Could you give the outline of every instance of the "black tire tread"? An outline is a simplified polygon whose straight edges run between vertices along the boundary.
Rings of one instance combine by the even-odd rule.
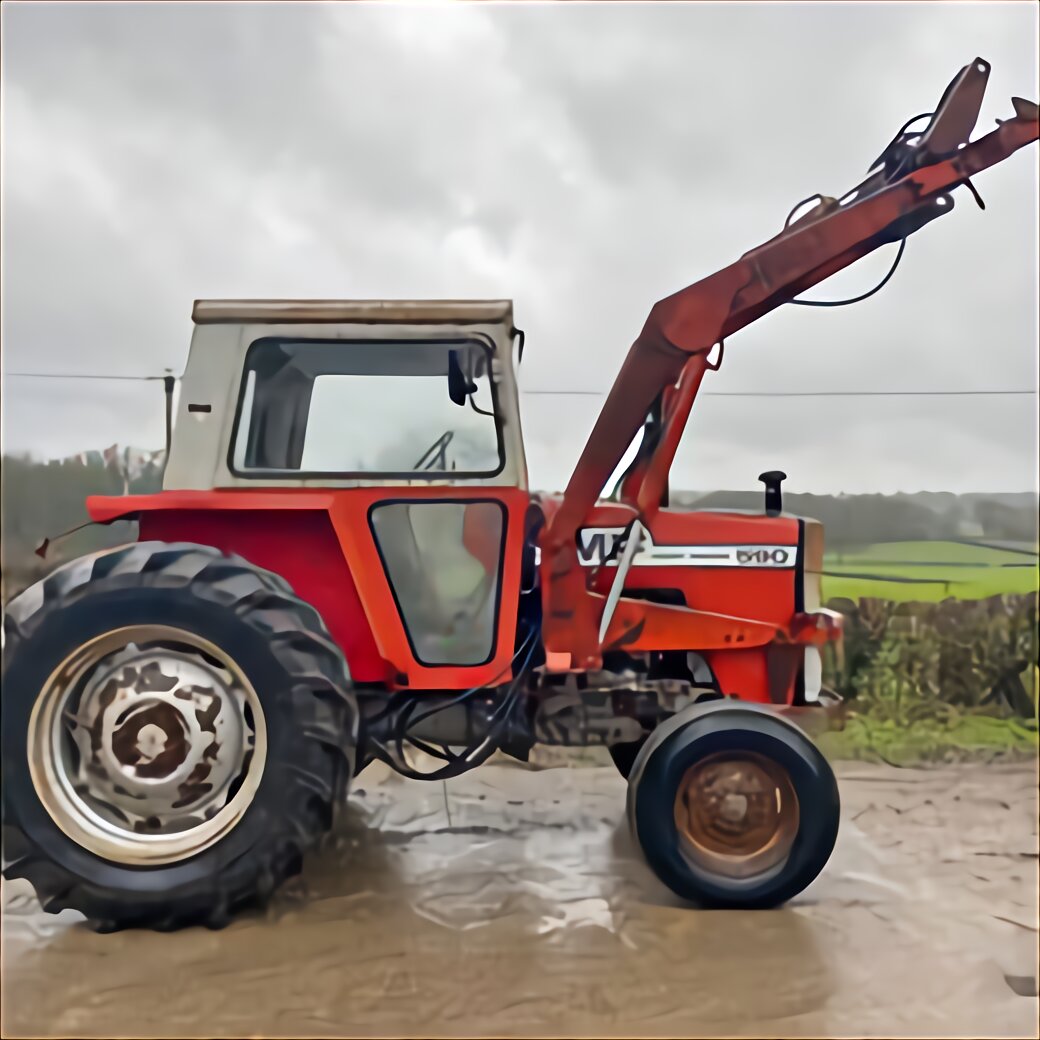
[[[102,931],[130,925],[166,930],[196,923],[221,928],[242,905],[265,901],[285,878],[298,871],[304,851],[317,844],[331,827],[354,770],[359,718],[344,659],[315,609],[297,598],[282,577],[211,547],[187,543],[142,542],[105,551],[63,565],[12,600],[4,614],[5,667],[45,618],[96,591],[134,585],[152,588],[191,587],[193,594],[231,611],[264,636],[274,656],[293,680],[289,693],[295,724],[306,739],[293,744],[295,760],[280,769],[290,809],[248,853],[221,871],[215,892],[209,884],[134,906],[122,892],[69,872],[40,853],[9,811],[4,814],[4,877],[28,879],[47,912],[55,913],[68,908],[79,910]]]
[[[714,701],[691,705],[657,727],[643,745],[630,772],[627,811],[631,831],[647,862],[659,879],[680,897],[706,908],[768,908],[778,906],[801,892],[823,869],[832,852],[839,827],[840,795],[832,767],[805,732],[792,722],[757,704]],[[683,760],[684,731],[695,731],[704,720],[730,725],[733,733],[766,733],[772,740],[782,744],[805,765],[801,767],[803,782],[811,775],[807,790],[812,799],[803,805],[803,816],[798,841],[805,841],[804,852],[792,852],[792,862],[776,878],[754,890],[727,889],[726,883],[712,884],[675,865],[671,853],[676,841],[670,808],[675,787],[661,791],[665,781],[660,769],[668,768],[668,760]],[[669,808],[662,819],[659,807],[665,803]],[[807,827],[814,840],[802,838]],[[644,811],[651,813],[644,831]],[[797,791],[799,780],[792,776]]]

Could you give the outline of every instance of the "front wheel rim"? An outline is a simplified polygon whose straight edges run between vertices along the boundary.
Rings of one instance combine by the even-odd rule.
[[[799,801],[788,771],[776,761],[758,753],[725,751],[711,754],[687,769],[680,780],[674,798],[674,818],[682,855],[693,868],[732,881],[745,881],[772,871],[785,862],[790,854],[801,823]]]
[[[58,827],[80,846],[110,861],[136,866],[169,864],[194,856],[221,840],[239,823],[255,797],[267,757],[265,717],[254,688],[239,665],[223,650],[195,633],[165,625],[141,625],[109,631],[81,645],[61,662],[42,687],[30,716],[27,745],[30,774],[37,796]]]

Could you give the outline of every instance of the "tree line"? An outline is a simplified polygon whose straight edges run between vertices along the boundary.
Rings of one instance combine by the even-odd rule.
[[[121,469],[92,452],[88,457],[44,462],[25,455],[4,455],[1,463],[3,533],[0,554],[6,596],[64,560],[134,538],[134,525],[127,523],[87,527],[53,545],[43,559],[34,552],[42,542],[89,520],[83,503],[88,495],[119,495],[128,487],[131,494],[151,493],[161,489],[162,472],[155,465],[146,468],[127,482]],[[884,541],[942,540],[974,537],[995,541],[1037,542],[1036,496],[1032,494],[996,496],[919,494],[915,495],[857,495],[843,496],[784,494],[784,510],[819,519],[825,526],[828,545],[838,547]],[[670,503],[677,508],[736,508],[761,510],[763,499],[760,492],[705,492],[675,491]]]

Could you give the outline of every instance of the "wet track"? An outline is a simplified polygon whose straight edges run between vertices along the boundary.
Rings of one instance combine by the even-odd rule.
[[[758,913],[697,911],[679,905],[649,874],[632,847],[623,816],[625,786],[610,767],[532,769],[506,761],[443,785],[408,782],[373,766],[359,777],[346,821],[331,847],[311,860],[303,877],[290,883],[269,912],[242,916],[224,932],[94,934],[69,914],[45,916],[21,882],[4,886],[3,1032],[5,1036],[473,1035],[1037,1036],[1037,776],[1034,766],[952,767],[921,771],[851,764],[840,767],[844,828],[825,874],[786,909]]]

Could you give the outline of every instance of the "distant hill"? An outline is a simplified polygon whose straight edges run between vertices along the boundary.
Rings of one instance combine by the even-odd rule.
[[[818,519],[825,525],[829,545],[860,545],[884,541],[980,539],[1014,542],[1037,542],[1038,497],[1035,493],[965,494],[921,492],[916,493],[841,495],[783,494],[784,511]],[[676,508],[730,508],[759,510],[763,508],[763,492],[720,491],[705,493],[674,491],[670,499]]]

